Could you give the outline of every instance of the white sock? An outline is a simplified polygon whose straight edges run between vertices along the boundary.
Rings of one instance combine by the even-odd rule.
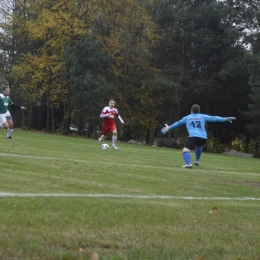
[[[117,135],[115,136],[114,134],[112,137],[112,145],[115,145],[117,139]]]
[[[7,137],[10,137],[12,135],[13,129],[9,129],[8,127],[7,132]]]

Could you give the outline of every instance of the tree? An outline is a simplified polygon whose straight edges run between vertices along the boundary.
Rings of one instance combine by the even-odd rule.
[[[84,128],[84,124],[88,122],[88,134],[91,135],[94,131],[96,134],[96,126],[99,121],[99,116],[101,109],[105,102],[108,102],[107,97],[111,95],[113,88],[109,81],[111,71],[110,59],[108,55],[102,50],[100,41],[96,40],[92,35],[85,35],[73,46],[67,45],[65,49],[64,58],[65,60],[66,72],[64,72],[64,76],[67,82],[67,86],[69,87],[70,99],[73,113],[72,118],[78,126],[79,133]]]
[[[159,26],[159,30],[161,37],[159,44],[156,49],[156,58],[157,65],[160,70],[160,74],[157,78],[157,82],[163,87],[161,92],[165,94],[161,98],[164,100],[163,105],[163,114],[160,119],[161,121],[170,123],[179,119],[181,112],[182,103],[186,92],[189,91],[189,85],[188,83],[192,75],[192,70],[189,65],[189,47],[192,41],[192,35],[191,33],[194,29],[194,23],[191,17],[192,12],[193,12],[191,4],[187,1],[160,1],[155,3],[154,18],[157,22]],[[171,138],[171,133],[169,132],[167,137]],[[175,138],[176,136],[178,130],[175,130]]]
[[[154,59],[152,53],[152,49],[155,45],[157,39],[156,28],[150,16],[144,7],[144,1],[133,0],[121,1],[99,1],[103,8],[95,18],[93,27],[92,29],[96,36],[102,39],[102,46],[106,52],[112,57],[113,81],[115,88],[114,98],[119,105],[120,113],[124,118],[126,122],[126,127],[145,136],[149,128],[154,128],[157,124],[157,120],[158,112],[157,105],[160,100],[155,98],[155,94],[157,87],[155,77],[158,71],[154,66]]]
[[[248,70],[250,74],[249,83],[252,92],[248,95],[251,99],[251,103],[249,103],[248,107],[248,111],[243,110],[243,114],[247,116],[247,117],[250,121],[246,126],[246,127],[251,134],[252,136],[255,140],[259,139],[260,131],[259,132],[260,118],[260,52],[256,55],[248,54],[246,58],[246,59],[248,63]]]
[[[53,110],[61,105],[62,101],[66,103],[69,91],[66,87],[65,83],[61,76],[64,68],[63,50],[66,44],[71,44],[85,34],[87,26],[88,19],[81,19],[80,15],[85,16],[86,7],[79,1],[69,1],[59,0],[54,2],[49,0],[32,1],[27,2],[28,9],[25,22],[13,32],[29,39],[34,48],[26,51],[21,55],[13,70],[13,76],[16,80],[16,83],[20,85],[20,93],[26,91],[31,104],[30,109],[32,115],[33,108],[37,103],[40,108],[40,113],[38,123],[38,129],[42,129],[44,125],[47,132],[55,128],[55,120]],[[17,21],[21,20],[20,14],[14,17]]]
[[[25,1],[13,0],[5,0],[1,2],[0,13],[0,44],[1,68],[2,76],[3,74],[2,83],[3,85],[8,86],[12,89],[12,95],[17,102],[27,105],[28,98],[24,95],[19,95],[19,87],[14,83],[14,79],[12,77],[12,71],[14,64],[26,46],[31,46],[25,36],[25,38],[20,37],[20,34],[14,33],[17,28],[17,24],[14,16],[19,14],[21,17],[20,23],[23,23]],[[24,113],[22,113],[21,120],[22,124],[21,125],[23,128],[25,125],[25,118]],[[17,109],[12,114],[16,126],[17,119]]]
[[[158,20],[160,27],[162,38],[161,43],[158,49],[157,62],[162,72],[159,79],[160,84],[165,88],[166,97],[164,99],[163,109],[168,118],[161,117],[161,122],[170,121],[174,121],[178,119],[189,111],[192,104],[199,103],[202,108],[202,112],[223,115],[234,112],[238,113],[236,102],[228,103],[226,97],[230,100],[234,94],[244,105],[245,100],[244,97],[248,92],[248,87],[245,91],[245,84],[248,74],[243,73],[243,81],[235,86],[229,85],[230,79],[221,77],[220,73],[224,67],[229,67],[241,58],[245,52],[245,48],[239,41],[243,35],[233,21],[236,14],[230,17],[233,8],[229,6],[230,2],[217,2],[213,0],[207,1],[188,1],[168,1],[160,13]],[[229,62],[234,59],[234,63]]]

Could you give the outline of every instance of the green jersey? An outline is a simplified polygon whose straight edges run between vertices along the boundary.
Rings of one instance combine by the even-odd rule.
[[[12,105],[13,103],[9,96],[5,96],[5,95],[1,93],[0,96],[0,114],[5,114],[8,110],[8,105]]]

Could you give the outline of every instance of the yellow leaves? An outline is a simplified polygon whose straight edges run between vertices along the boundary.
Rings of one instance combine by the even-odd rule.
[[[73,11],[76,9],[74,1],[66,1],[60,0],[54,1],[46,0],[48,1],[41,0],[33,3],[32,2],[28,17],[26,21],[25,28],[28,33],[28,37],[33,41],[41,41],[46,49],[52,50],[54,52],[62,52],[62,48],[67,44],[70,44],[82,35],[86,34],[86,27],[90,25],[90,21],[86,22],[86,19],[82,19],[82,17],[78,17]]]
[[[92,28],[99,30],[98,35],[98,39],[102,40],[102,47],[111,57],[114,75],[113,74],[114,84],[120,92],[118,99],[121,99],[124,95],[124,102],[126,102],[129,94],[129,99],[134,99],[136,91],[140,85],[144,88],[145,94],[137,98],[142,106],[141,111],[146,111],[148,105],[155,116],[156,114],[156,106],[151,100],[151,94],[147,94],[153,92],[154,84],[153,76],[157,74],[150,62],[152,58],[151,49],[157,36],[155,32],[155,26],[144,7],[136,0],[117,1],[91,0],[70,0],[44,0],[32,1],[28,0],[26,9],[28,13],[22,18],[19,16],[15,17],[17,24],[19,24],[17,32],[27,38],[32,48],[29,52],[20,58],[17,65],[14,69],[14,73],[19,80],[24,91],[29,87],[29,94],[33,100],[45,96],[49,100],[54,101],[65,97],[68,92],[66,85],[62,78],[64,66],[63,52],[66,45],[74,45],[84,35],[92,33]],[[34,94],[38,92],[38,96]]]
[[[67,89],[64,88],[64,81],[60,78],[60,74],[63,68],[63,63],[59,61],[59,55],[54,54],[49,56],[45,53],[39,56],[28,54],[23,56],[19,61],[18,65],[14,67],[13,71],[13,75],[16,79],[20,79],[21,91],[26,91],[31,101],[35,101],[41,99],[44,95],[48,95],[48,100],[55,101],[61,98],[67,94]]]
[[[152,95],[155,85],[153,80],[157,72],[153,67],[151,62],[152,58],[152,54],[151,48],[155,43],[156,36],[155,27],[151,17],[139,1],[134,0],[118,1],[99,1],[103,8],[95,18],[95,22],[105,29],[102,35],[102,46],[106,52],[111,55],[114,75],[114,84],[117,88],[116,99],[121,100],[124,105],[124,114],[141,127],[146,131],[147,125],[152,126],[156,125],[157,108]],[[145,116],[148,110],[150,114]],[[133,110],[135,111],[133,119]]]
[[[31,40],[40,40],[45,41],[45,48],[52,48],[56,51],[58,51],[66,44],[70,44],[74,39],[74,37],[79,36],[85,34],[85,27],[83,22],[76,18],[72,18],[71,16],[60,12],[54,13],[48,10],[42,10],[42,12],[38,15],[37,20],[32,20],[27,22],[27,27]]]
[[[47,99],[54,101],[65,97],[68,91],[64,86],[67,86],[62,79],[61,74],[64,68],[63,53],[63,49],[67,44],[71,44],[75,41],[82,35],[86,34],[86,29],[90,24],[90,19],[84,19],[78,16],[77,10],[85,8],[80,5],[75,5],[75,1],[70,1],[58,0],[56,1],[44,0],[30,2],[26,19],[20,16],[15,16],[14,19],[19,26],[16,32],[22,36],[27,37],[34,49],[20,57],[16,66],[13,71],[13,75],[18,79],[21,85],[21,90],[29,89],[28,93],[33,101],[47,95]],[[81,13],[85,13],[83,9]]]
[[[148,14],[144,7],[141,6],[138,1],[130,0],[125,1],[101,1],[103,8],[95,18],[103,27],[107,29],[107,33],[102,34],[102,45],[105,50],[112,55],[114,67],[114,71],[117,76],[125,74],[121,71],[125,69],[123,65],[127,66],[127,70],[131,73],[136,73],[136,69],[142,67],[147,69],[150,64],[146,60],[151,58],[151,48],[154,44],[154,39],[156,39],[155,26],[151,18]]]
[[[245,146],[242,140],[239,140],[237,136],[235,139],[235,140],[232,141],[231,145],[231,149],[236,151],[239,152],[244,152],[245,150]]]

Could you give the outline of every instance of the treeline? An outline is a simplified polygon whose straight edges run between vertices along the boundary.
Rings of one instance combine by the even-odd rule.
[[[223,116],[235,116],[238,120],[232,128],[222,125],[209,126],[214,136],[224,135],[227,142],[232,137],[240,135],[257,140],[259,136],[260,114],[260,36],[259,25],[260,19],[259,2],[252,0],[122,0],[2,0],[0,23],[0,84],[11,87],[11,96],[14,101],[27,107],[28,111],[18,117],[22,127],[48,131],[59,131],[67,135],[71,121],[78,126],[79,132],[87,126],[89,135],[95,136],[100,124],[99,114],[110,98],[114,98],[121,115],[126,123],[120,133],[128,140],[134,135],[144,137],[148,143],[150,137],[155,137],[164,123],[172,123],[190,112],[191,105],[197,103],[201,105],[202,113]],[[178,129],[168,137],[177,137],[183,133],[183,129]]]

